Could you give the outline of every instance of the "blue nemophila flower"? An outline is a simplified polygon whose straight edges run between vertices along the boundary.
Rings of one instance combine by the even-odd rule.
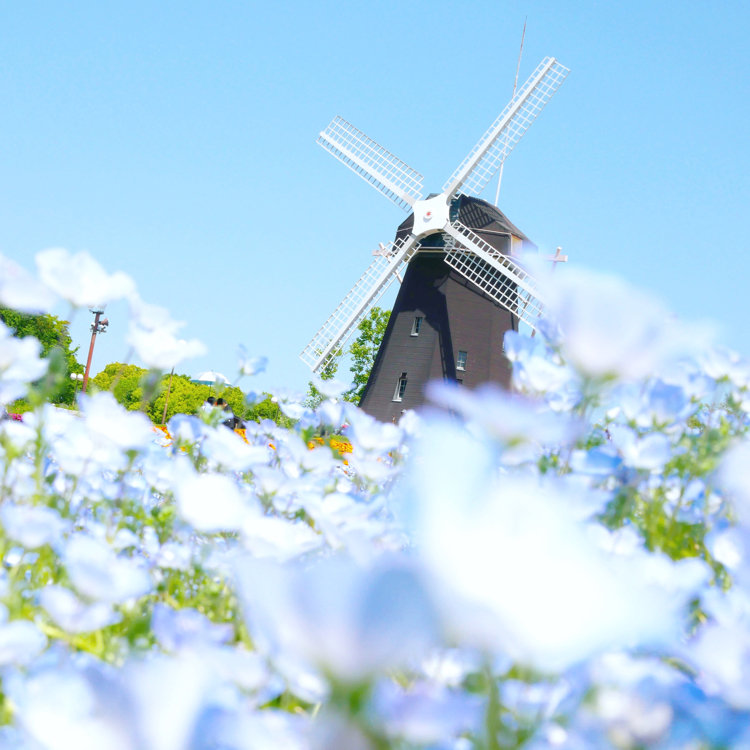
[[[623,462],[614,447],[609,445],[605,445],[587,450],[582,449],[572,451],[569,463],[571,468],[578,474],[601,478],[615,476]]]
[[[7,502],[0,506],[0,521],[8,537],[18,542],[28,549],[35,549],[41,546],[55,542],[59,539],[70,524],[62,519],[57,511],[47,507],[22,505]]]
[[[151,555],[155,565],[163,569],[188,571],[191,567],[193,553],[188,545],[175,541],[168,541],[156,548]]]
[[[704,542],[713,559],[725,566],[734,573],[738,572],[745,565],[749,562],[748,555],[748,546],[750,542],[746,530],[735,527],[728,527],[724,525],[715,527],[706,537]]]
[[[246,515],[241,526],[241,537],[244,548],[254,557],[260,559],[269,559],[279,562],[291,560],[321,547],[324,542],[323,538],[304,521],[292,522],[282,517],[264,515],[258,507]]]
[[[13,309],[29,313],[49,313],[53,308],[56,298],[52,290],[40,282],[18,264],[0,254],[0,304]]]
[[[701,366],[701,371],[714,380],[725,380],[740,388],[750,386],[750,363],[736,352],[720,347],[711,347],[702,352],[699,356],[699,362]]]
[[[244,346],[240,346],[238,351],[239,359],[239,370],[241,375],[251,376],[265,372],[268,365],[268,358],[264,356],[253,357],[249,356]]]
[[[311,419],[313,414],[312,410],[295,401],[279,400],[279,406],[284,415],[294,420],[301,420],[304,418]]]
[[[58,469],[78,480],[92,480],[98,482],[107,471],[114,472],[123,469],[127,466],[127,458],[121,446],[114,440],[90,429],[86,421],[67,410],[57,409],[48,404],[43,410],[40,417],[32,417],[30,423],[33,427],[39,421],[44,436],[50,448],[50,456],[54,462],[52,470]],[[105,396],[107,401],[112,398],[110,394],[96,394]],[[139,431],[141,436],[145,436],[144,432]],[[126,434],[125,440],[131,442]]]
[[[509,446],[529,442],[542,446],[566,447],[581,433],[581,426],[570,418],[550,411],[543,402],[529,400],[508,392],[493,384],[485,384],[472,391],[446,381],[436,382],[427,385],[426,393],[430,401],[462,416],[469,425],[479,425],[485,438]]]
[[[575,405],[580,399],[580,378],[576,372],[562,361],[559,355],[540,338],[531,338],[514,331],[507,331],[504,337],[503,349],[509,360],[513,363],[512,380],[517,390],[530,396],[543,397],[556,412],[568,409]]]
[[[209,421],[179,415],[169,424],[174,447],[165,447],[142,416],[125,412],[107,393],[82,399],[82,418],[48,405],[0,428],[1,522],[5,550],[0,580],[0,646],[7,717],[16,732],[0,736],[15,747],[144,750],[365,748],[395,746],[467,750],[485,742],[494,724],[500,744],[545,748],[650,747],[669,750],[697,742],[723,747],[748,745],[750,700],[742,669],[750,660],[750,498],[746,478],[750,367],[737,356],[695,351],[680,325],[654,318],[659,306],[616,281],[556,277],[558,320],[544,322],[534,340],[511,332],[504,341],[519,398],[486,386],[471,392],[434,385],[434,406],[404,415],[398,425],[378,423],[347,402],[336,401],[343,385],[319,383],[328,398],[313,412],[294,393],[275,396],[300,422],[290,430],[269,422],[248,424],[247,443]],[[108,296],[126,295],[133,318],[130,331],[152,365],[166,351],[172,359],[192,351],[167,312],[143,303],[128,282],[82,260],[87,276],[68,296],[78,305],[99,277]],[[20,343],[0,324],[0,393],[23,394],[44,366],[34,342]],[[346,431],[354,449],[345,463],[326,446],[309,446],[303,435],[317,428]],[[240,372],[251,375],[266,364],[241,353]],[[155,643],[146,661],[132,660],[131,649]],[[655,539],[679,561],[643,548]],[[42,630],[71,634],[48,645]],[[69,254],[47,254],[48,268]],[[737,443],[722,456],[730,435]],[[699,602],[699,617],[687,614]]]
[[[606,552],[589,536],[576,511],[567,506],[565,485],[554,478],[504,476],[497,478],[482,444],[468,439],[460,426],[432,424],[412,466],[409,492],[415,493],[419,511],[416,529],[421,556],[445,589],[447,614],[462,641],[505,652],[543,669],[558,670],[618,645],[664,643],[681,631],[683,608],[706,576],[697,577],[639,550],[623,557]]]
[[[347,403],[344,407],[347,427],[342,431],[351,441],[355,448],[354,454],[373,452],[383,454],[395,449],[400,445],[402,434],[397,425],[379,422],[353,405]]]
[[[126,298],[135,292],[135,285],[131,277],[119,271],[109,275],[96,260],[86,252],[73,253],[61,248],[52,248],[36,254],[36,261],[39,277],[44,284],[61,298],[66,300],[76,307],[99,307],[113,301]]]
[[[26,665],[32,662],[43,650],[47,644],[47,638],[34,623],[22,619],[10,621],[0,623],[0,666],[15,665]]]
[[[352,387],[352,383],[346,383],[340,380],[332,379],[325,380],[315,376],[313,378],[313,384],[323,397],[327,399],[338,399],[348,390]]]
[[[335,550],[344,550],[357,560],[363,562],[371,559],[384,551],[397,551],[405,547],[405,541],[398,533],[386,509],[383,498],[367,498],[352,492],[335,491],[324,495],[309,492],[302,500],[302,505],[329,546]]]
[[[612,444],[618,451],[625,466],[641,470],[655,472],[662,470],[664,466],[674,453],[670,439],[664,433],[651,432],[641,436],[631,428],[620,425],[612,425],[609,429]]]
[[[79,407],[84,417],[85,424],[94,439],[111,442],[122,450],[137,449],[149,444],[153,438],[154,432],[153,426],[149,419],[141,412],[127,411],[117,402],[112,394],[107,392],[100,392],[92,395],[80,394],[79,399]]]
[[[26,395],[29,383],[38,379],[47,371],[48,361],[41,358],[41,345],[35,337],[27,337],[20,339],[10,335],[7,328],[4,324],[0,330],[0,403],[5,404]]]
[[[203,614],[192,608],[185,608],[177,610],[158,602],[154,607],[152,614],[151,626],[154,634],[163,648],[168,651],[177,651],[188,646],[215,645],[225,643],[233,637],[233,626],[228,623],[217,624],[212,622]]]
[[[204,344],[196,339],[187,340],[178,338],[177,333],[185,324],[172,320],[167,311],[162,308],[143,302],[134,291],[129,297],[131,316],[129,321],[127,341],[133,347],[142,361],[149,367],[161,370],[169,370],[187,359],[205,354],[206,348]]]
[[[341,401],[326,399],[317,407],[315,413],[321,426],[328,428],[334,431],[339,431],[346,421],[346,417],[344,405]]]
[[[35,671],[27,680],[13,684],[12,695],[19,723],[25,734],[40,747],[52,750],[178,750],[224,746],[220,741],[224,721],[244,712],[234,690],[219,692],[220,677],[212,671],[210,663],[198,654],[187,652],[175,657],[157,656],[144,661],[129,660],[120,670],[109,669],[95,662],[80,666],[73,660]]]
[[[174,491],[180,515],[198,531],[209,533],[239,530],[249,511],[246,499],[235,481],[227,476],[219,474],[199,474],[194,472],[180,479]]]
[[[479,652],[464,648],[444,648],[432,651],[420,662],[420,670],[431,683],[449,688],[457,688],[463,684],[468,675],[481,671],[482,665],[482,658]]]
[[[407,689],[389,680],[381,680],[377,685],[373,701],[375,714],[389,736],[422,746],[446,741],[450,738],[457,738],[464,734],[476,734],[480,726],[484,702],[480,696],[469,694],[461,690],[451,690],[439,685],[423,682],[411,683]]]
[[[33,747],[48,750],[95,750],[106,747],[112,750],[134,750],[135,742],[132,720],[126,721],[124,715],[130,707],[124,702],[120,711],[108,711],[108,705],[123,697],[110,682],[97,683],[95,673],[90,673],[88,680],[83,670],[78,671],[68,663],[34,671],[25,681],[15,680],[10,691],[16,709],[16,720],[25,737]]]
[[[619,412],[625,420],[631,421],[641,428],[646,429],[653,427],[661,429],[682,421],[696,409],[683,383],[670,383],[658,377],[644,383],[640,382],[619,384],[610,398],[619,405]]]
[[[732,504],[739,521],[746,529],[750,527],[750,443],[746,437],[731,447],[724,456],[719,469],[718,475],[719,483],[727,498]]]
[[[708,591],[701,601],[709,617],[695,633],[688,643],[679,649],[680,656],[697,672],[696,682],[707,694],[719,696],[734,708],[750,711],[750,685],[747,680],[747,671],[750,664],[750,601],[747,576],[743,576],[740,580],[744,587],[736,586],[721,597],[716,590]]]
[[[562,334],[562,349],[564,358],[586,376],[595,378],[608,377],[631,379],[649,377],[664,363],[705,348],[709,337],[706,331],[682,325],[675,321],[655,298],[611,276],[578,270],[552,278],[544,285],[548,307]]]
[[[252,469],[259,465],[267,465],[272,458],[272,449],[267,444],[253,445],[246,442],[233,431],[220,425],[213,429],[204,429],[203,434],[203,440],[201,444],[201,453],[211,461],[213,466],[220,467],[226,470],[244,472]]]
[[[147,593],[152,587],[150,578],[144,566],[137,560],[117,555],[105,542],[79,532],[67,541],[63,555],[63,561],[74,587],[82,594],[92,599],[115,604],[139,597]]]
[[[42,607],[59,627],[69,633],[85,633],[95,631],[121,621],[121,616],[113,610],[111,604],[100,602],[96,602],[89,604],[82,602],[73,592],[59,585],[48,585],[39,592],[39,602]]]
[[[33,443],[37,438],[37,413],[31,412],[26,414],[23,421],[6,419],[0,421],[0,428],[2,432],[4,444],[9,444],[21,455],[27,454],[33,448]],[[28,462],[20,462],[7,459],[6,464],[8,470],[15,470],[25,474],[24,467],[28,466]],[[5,450],[5,445],[0,445],[1,456]]]
[[[308,567],[261,564],[246,558],[237,559],[235,573],[251,636],[274,659],[283,658],[285,654],[317,667],[337,681],[356,684],[385,669],[403,666],[425,654],[436,641],[439,625],[436,610],[422,576],[414,566],[393,560],[383,560],[371,567],[362,569],[351,561],[340,557],[324,560]]]

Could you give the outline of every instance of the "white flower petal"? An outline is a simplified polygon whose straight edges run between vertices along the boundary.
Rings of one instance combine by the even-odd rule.
[[[103,542],[84,535],[78,534],[69,541],[64,556],[65,565],[74,587],[82,594],[92,599],[112,603],[120,603],[143,595],[151,589],[151,582],[147,572],[135,560],[118,556]]]
[[[0,255],[0,304],[26,313],[50,313],[57,298],[52,291],[32,276],[27,271],[10,259]]]
[[[15,620],[0,626],[0,666],[5,666],[11,664],[22,665],[30,663],[45,648],[47,640],[43,633],[31,622],[24,620]]]
[[[70,633],[84,633],[94,631],[115,623],[121,619],[119,615],[113,611],[111,605],[99,602],[89,605],[84,604],[70,591],[61,586],[51,585],[44,588],[40,593],[40,603],[57,625]]]
[[[54,248],[37,253],[36,262],[40,278],[48,287],[73,305],[79,307],[101,307],[112,301],[126,298],[135,291],[135,284],[129,276],[122,272],[107,274],[99,263],[85,251],[73,254],[63,248]]]
[[[200,474],[183,480],[176,489],[176,496],[179,510],[182,516],[198,530],[207,533],[238,530],[241,526],[244,518],[248,511],[236,483],[226,476],[218,474]]]
[[[68,525],[54,509],[41,506],[30,506],[5,503],[0,508],[0,519],[7,535],[28,549],[35,549],[46,544],[51,544],[59,540]]]

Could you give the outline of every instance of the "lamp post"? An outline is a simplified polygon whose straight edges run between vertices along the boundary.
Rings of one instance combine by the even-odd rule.
[[[82,382],[84,377],[83,373],[71,373],[70,378],[74,381],[75,387],[76,393],[79,386],[78,384]]]
[[[108,318],[101,319],[104,309],[89,309],[95,315],[94,322],[91,326],[92,333],[87,362],[83,378],[82,392],[86,392],[88,383],[90,367],[97,333],[101,333],[105,332],[109,324]]]

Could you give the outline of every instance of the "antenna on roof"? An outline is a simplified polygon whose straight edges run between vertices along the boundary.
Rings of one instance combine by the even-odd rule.
[[[527,17],[525,17],[518,59],[516,72],[514,82],[512,98],[514,98],[517,90],[518,79],[525,34]],[[500,166],[494,206],[498,206],[500,188],[502,180],[504,164],[504,158]]]

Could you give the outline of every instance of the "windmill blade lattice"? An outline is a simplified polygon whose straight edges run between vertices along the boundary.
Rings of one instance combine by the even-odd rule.
[[[408,262],[418,246],[418,241],[412,234],[394,243],[389,243],[384,250],[379,250],[374,260],[349,293],[329,317],[299,356],[315,372],[321,370],[346,343],[364,317],[377,302],[396,277],[404,272]]]
[[[416,200],[421,200],[423,176],[342,118],[336,116],[325,130],[321,132],[317,142],[359,176],[401,208],[408,212]]]
[[[447,244],[445,262],[534,330],[543,311],[543,306],[536,289],[536,283],[526,270],[511,258],[501,253],[465,226],[456,221],[446,225],[444,231],[456,242]]]
[[[494,174],[565,79],[569,71],[552,57],[544,59],[456,170],[442,188],[449,196],[460,192],[479,196]]]

